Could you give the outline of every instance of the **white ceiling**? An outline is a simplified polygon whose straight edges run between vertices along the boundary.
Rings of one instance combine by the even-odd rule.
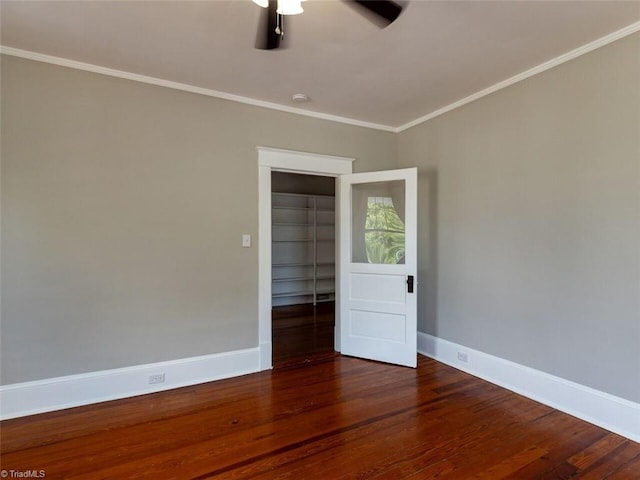
[[[286,18],[287,49],[267,51],[253,49],[260,8],[248,0],[210,1],[1,1],[1,45],[45,54],[255,99],[392,127],[398,127],[574,49],[640,21],[640,1],[437,1],[409,0],[397,21],[381,30],[342,1],[308,0],[303,14]],[[291,103],[291,94],[301,92],[311,97],[312,101],[303,105]]]

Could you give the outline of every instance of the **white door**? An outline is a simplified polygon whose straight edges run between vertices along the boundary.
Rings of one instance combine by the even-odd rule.
[[[340,272],[339,276],[340,314],[340,350],[342,354],[413,367],[417,364],[416,284],[417,260],[417,168],[344,175],[340,176]]]

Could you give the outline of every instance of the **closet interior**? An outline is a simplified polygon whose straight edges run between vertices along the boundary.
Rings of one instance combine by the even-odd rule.
[[[273,361],[274,367],[300,362],[307,362],[311,359],[334,354],[335,294],[335,178],[279,172],[272,172],[272,319]]]

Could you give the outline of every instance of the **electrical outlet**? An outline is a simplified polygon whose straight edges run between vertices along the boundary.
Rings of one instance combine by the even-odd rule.
[[[457,355],[457,359],[462,362],[467,363],[469,362],[469,357],[467,353],[462,352],[458,352]]]
[[[164,383],[165,381],[165,374],[163,373],[161,374],[157,374],[151,375],[150,374],[148,383],[151,384],[157,384]]]

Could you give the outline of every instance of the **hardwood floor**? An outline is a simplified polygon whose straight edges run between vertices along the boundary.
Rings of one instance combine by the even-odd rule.
[[[323,358],[335,356],[334,343],[335,308],[334,302],[323,302],[315,306],[311,304],[287,306],[272,308],[272,332],[273,364],[274,368],[312,362]]]
[[[176,390],[2,422],[2,470],[43,470],[47,478],[82,479],[229,479],[246,478],[269,479],[472,479],[640,479],[640,445],[422,356],[416,370],[339,356],[301,366],[294,366]]]

